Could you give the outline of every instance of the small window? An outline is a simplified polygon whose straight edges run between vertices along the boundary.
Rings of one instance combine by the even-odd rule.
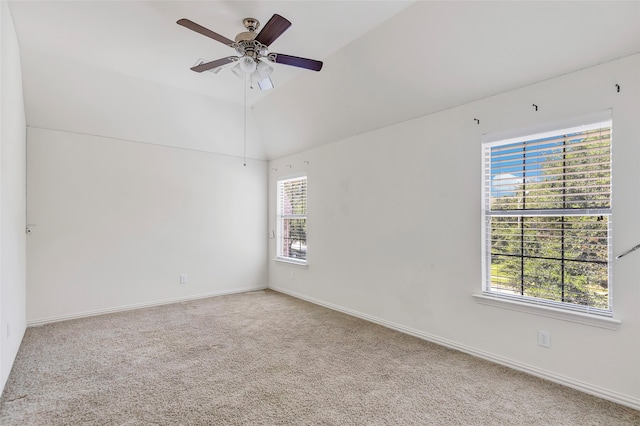
[[[280,259],[300,263],[306,263],[307,257],[307,178],[307,176],[277,181],[277,257]]]
[[[483,288],[484,294],[566,309],[609,316],[612,312],[611,283],[611,120],[592,124],[490,143],[483,144],[484,166],[483,211],[485,274]]]

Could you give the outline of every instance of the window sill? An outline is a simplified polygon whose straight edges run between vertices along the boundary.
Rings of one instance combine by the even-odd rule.
[[[302,261],[293,259],[285,258],[277,257],[279,258],[272,259],[276,262],[282,263],[285,264],[292,265],[304,268],[308,268],[308,264],[307,261]]]
[[[478,303],[490,306],[533,314],[562,320],[586,325],[614,330],[618,330],[622,322],[617,319],[577,312],[537,305],[480,294],[473,294],[473,296]]]

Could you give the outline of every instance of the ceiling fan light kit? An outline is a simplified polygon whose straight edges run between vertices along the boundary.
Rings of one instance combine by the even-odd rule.
[[[249,74],[253,80],[258,82],[259,87],[264,91],[274,87],[270,79],[273,69],[266,61],[317,71],[321,70],[323,64],[321,61],[282,54],[269,52],[269,46],[291,26],[291,22],[275,13],[259,33],[256,32],[260,25],[259,21],[254,18],[244,18],[243,23],[247,31],[237,34],[234,41],[227,38],[187,19],[181,19],[177,21],[178,24],[206,36],[235,49],[239,57],[232,56],[197,65],[190,69],[196,72],[202,72],[218,68],[233,62],[237,62],[230,70],[237,76],[244,79]]]
[[[252,74],[257,68],[256,60],[253,59],[247,56],[243,56],[239,61],[239,64],[240,68],[244,73],[248,74]]]
[[[232,73],[241,79],[244,79],[245,75],[243,71],[242,71],[240,67],[240,63],[239,62],[231,68]],[[221,69],[221,67],[219,67],[215,69]]]
[[[261,79],[265,79],[270,77],[273,72],[273,67],[272,67],[266,63],[261,61],[258,61],[256,69],[256,71]]]

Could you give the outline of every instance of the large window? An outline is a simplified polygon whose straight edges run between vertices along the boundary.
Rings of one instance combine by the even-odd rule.
[[[277,258],[300,263],[306,263],[307,255],[307,180],[306,176],[290,179],[280,180],[277,183]]]
[[[604,315],[611,315],[610,267],[611,249],[611,120],[534,135],[484,144],[484,259],[485,265],[484,294],[527,302]]]

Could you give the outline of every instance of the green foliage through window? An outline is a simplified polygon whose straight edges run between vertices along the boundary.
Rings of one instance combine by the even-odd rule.
[[[307,221],[306,217],[307,211],[307,181],[306,177],[278,181],[277,232],[277,245],[278,257],[282,258],[299,260],[303,261],[306,260],[307,248]]]
[[[611,195],[611,121],[574,129],[566,129],[553,134],[485,145],[485,219],[487,276],[484,290],[490,293],[527,299],[532,298],[605,312],[610,311],[609,275]]]

